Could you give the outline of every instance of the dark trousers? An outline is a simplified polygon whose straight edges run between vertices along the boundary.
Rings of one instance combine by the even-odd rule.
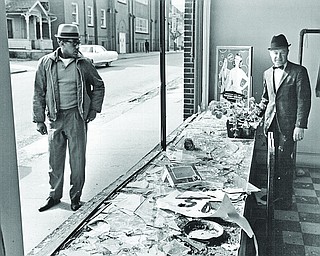
[[[275,164],[274,187],[274,199],[280,199],[287,203],[291,203],[293,192],[293,181],[295,166],[295,160],[293,155],[295,142],[294,143],[292,135],[288,136],[283,135],[280,130],[278,125],[276,119],[274,119],[268,131],[273,132],[274,136],[275,154],[276,163]]]
[[[49,143],[49,172],[50,196],[56,200],[62,198],[63,192],[64,173],[66,157],[66,150],[68,145],[69,157],[69,162],[71,171],[70,180],[70,190],[69,195],[71,200],[80,200],[85,179],[85,159],[87,135],[87,125],[81,117],[77,108],[59,111],[57,120],[49,123],[48,137]]]

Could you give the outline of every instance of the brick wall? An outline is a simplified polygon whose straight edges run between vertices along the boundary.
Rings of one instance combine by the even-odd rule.
[[[194,110],[194,95],[195,89],[194,68],[194,58],[193,54],[194,50],[194,34],[195,30],[194,21],[194,15],[195,11],[194,6],[194,0],[185,0],[184,28],[184,99],[183,114],[185,119],[192,115],[195,111]]]

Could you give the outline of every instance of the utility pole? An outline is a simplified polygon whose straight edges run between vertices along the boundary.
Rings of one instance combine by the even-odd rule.
[[[153,1],[149,1],[149,35],[150,49],[148,50],[153,51],[153,34],[152,36],[153,30],[153,26],[152,11],[153,6],[154,2]]]
[[[94,36],[95,44],[97,45],[99,44],[98,39],[98,22],[97,7],[96,0],[93,0],[93,4],[94,20]]]
[[[0,38],[0,54],[1,64],[0,75],[1,79],[0,90],[0,111],[1,115],[0,126],[1,133],[0,134],[0,190],[0,228],[2,231],[3,238],[0,242],[0,252],[7,256],[16,255],[24,255],[23,244],[21,211],[19,185],[17,157],[15,135],[12,94],[10,75],[9,56],[6,20],[5,3],[4,1],[0,1],[0,34],[2,35]]]
[[[114,50],[117,51],[117,29],[116,14],[119,12],[116,9],[116,1],[111,2],[113,3],[112,10],[112,21],[113,27],[112,25],[113,34],[113,38]]]
[[[85,40],[84,43],[86,44],[88,43],[87,28],[87,21],[86,16],[87,18],[87,13],[86,0],[83,0],[83,11],[84,23],[83,21],[84,25],[84,36]]]
[[[135,32],[135,27],[134,29],[135,23],[135,18],[133,4],[133,0],[129,0],[128,3],[129,1],[129,37],[130,53],[132,53],[136,50],[134,50]]]

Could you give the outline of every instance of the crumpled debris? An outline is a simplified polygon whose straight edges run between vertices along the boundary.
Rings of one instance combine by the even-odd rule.
[[[134,213],[134,212],[140,205],[145,199],[142,195],[133,194],[121,193],[115,198],[115,199],[111,201],[113,204],[123,211],[126,211],[127,214]]]
[[[240,248],[240,244],[229,244],[225,243],[221,245],[222,248],[228,251],[235,251],[239,249]]]
[[[136,252],[136,256],[166,256],[166,254],[164,252],[160,251],[156,245],[155,245],[150,248],[151,249],[147,249],[145,250],[140,252]]]
[[[102,217],[98,217],[98,218],[91,220],[88,224],[88,229],[91,231],[88,231],[88,236],[92,237],[95,236],[99,236],[103,234],[105,235],[109,234],[110,228],[110,226],[108,222]]]
[[[141,180],[139,181],[133,181],[127,184],[126,187],[129,188],[146,188],[150,185],[149,184],[146,180]]]
[[[242,216],[238,214],[235,208],[226,193],[221,203],[217,210],[210,207],[210,199],[194,200],[188,199],[190,200],[186,203],[185,199],[179,199],[180,193],[179,191],[175,190],[167,196],[163,198],[157,199],[157,206],[162,209],[166,209],[189,217],[198,218],[221,218],[227,221],[233,222],[239,225],[247,234],[251,239],[254,235],[251,227],[247,220]],[[191,204],[192,201],[195,204]]]
[[[81,251],[81,252],[78,250],[75,251],[70,249],[66,249],[68,250],[65,250],[57,255],[62,256],[79,256],[80,252],[81,254],[81,256],[89,256],[93,255],[89,252]],[[102,255],[104,254],[100,254],[99,256]]]
[[[176,240],[173,240],[167,243],[163,246],[163,251],[167,254],[165,255],[176,256],[187,255],[190,250],[190,248],[185,246],[184,244]]]

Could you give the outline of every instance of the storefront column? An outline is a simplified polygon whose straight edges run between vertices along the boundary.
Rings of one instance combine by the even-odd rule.
[[[165,54],[166,56],[165,39],[165,35],[166,31],[165,26],[165,11],[166,1],[164,0],[160,0],[160,76],[161,80],[160,97],[161,103],[160,101],[161,115],[161,125],[160,129],[161,135],[161,144],[162,150],[166,151],[166,97],[166,71],[165,67],[166,65],[166,61]]]
[[[5,249],[6,256],[24,255],[23,248],[22,228],[21,219],[21,209],[19,191],[19,184],[17,158],[16,150],[15,135],[12,94],[10,75],[8,42],[7,35],[5,5],[4,1],[0,1],[0,34],[2,35],[0,38],[0,57],[2,64],[0,71],[1,82],[0,85],[0,111],[1,115],[0,122],[0,177],[0,224],[2,232],[4,245],[4,247],[0,241],[0,252]]]
[[[196,2],[196,9],[195,18],[196,22],[195,31],[195,72],[195,83],[194,106],[194,111],[197,112],[199,108],[204,111],[207,107],[209,102],[209,72],[210,64],[209,60],[210,54],[210,43],[209,45],[210,37],[210,0],[205,0]]]
[[[0,222],[0,255],[2,256],[6,255],[5,250],[4,242],[2,232],[1,225],[1,221]],[[1,220],[1,218],[0,219]]]
[[[202,47],[203,51],[202,52],[203,56],[202,61],[203,61],[202,66],[203,64],[202,73],[202,85],[203,87],[202,92],[202,96],[201,109],[207,109],[207,107],[209,103],[209,81],[210,63],[209,61],[210,51],[210,6],[211,0],[204,0],[203,3],[203,11],[202,22],[203,26],[202,43]]]

